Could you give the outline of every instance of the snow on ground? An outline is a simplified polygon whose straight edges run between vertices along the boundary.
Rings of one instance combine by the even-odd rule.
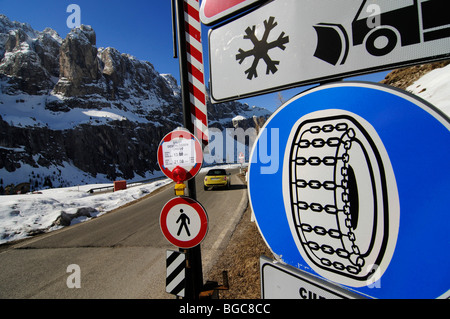
[[[0,244],[29,237],[34,233],[51,231],[64,227],[62,226],[53,224],[63,212],[67,215],[73,215],[83,208],[87,208],[91,211],[90,217],[82,216],[72,219],[71,225],[87,220],[93,217],[97,217],[149,194],[159,188],[171,183],[172,181],[166,178],[155,182],[133,186],[130,184],[129,188],[115,192],[91,194],[87,192],[93,188],[108,186],[113,186],[113,183],[101,184],[96,184],[43,190],[36,193],[32,193],[21,195],[8,195],[0,196]],[[220,166],[223,168],[230,168],[239,167],[239,163],[230,165]],[[201,172],[213,168],[213,167],[202,168]]]
[[[29,95],[24,93],[15,95],[0,94],[0,104],[8,105],[8,108],[4,108],[0,111],[0,115],[3,120],[14,126],[25,127],[29,126],[46,127],[53,130],[59,130],[70,129],[82,124],[99,125],[106,124],[110,121],[117,120],[129,120],[133,122],[144,123],[150,122],[134,112],[135,106],[128,102],[124,102],[126,108],[120,109],[113,105],[104,98],[94,95],[90,97],[90,102],[97,102],[101,105],[111,104],[111,106],[107,111],[103,110],[91,109],[74,108],[67,112],[54,112],[49,110],[45,107],[46,103],[52,100],[64,100],[65,98],[59,95],[52,95],[48,96],[42,95]],[[138,102],[135,100],[136,105],[140,105],[146,109],[150,109],[160,104],[152,100],[146,100]]]
[[[22,195],[9,195],[1,196],[0,207],[0,244],[24,238],[38,231],[49,231],[58,229],[63,226],[53,225],[62,212],[69,215],[76,214],[80,208],[89,208],[91,211],[91,217],[97,217],[107,212],[124,205],[129,202],[136,200],[171,182],[171,180],[165,179],[151,183],[132,187],[125,190],[100,194],[91,194],[87,191],[95,187],[111,186],[114,184],[96,184],[44,190],[40,191],[36,194],[31,193]],[[82,216],[72,219],[71,225],[91,218]]]
[[[424,99],[430,103],[437,107],[449,117],[450,117],[450,64],[442,68],[435,69],[429,72],[423,76],[410,86],[406,90]]]
[[[134,200],[138,199],[171,182],[168,178],[151,183],[138,185],[118,192],[92,195],[86,192],[91,188],[105,186],[112,186],[112,184],[90,185],[44,190],[37,194],[0,196],[0,244],[28,237],[34,233],[41,231],[49,231],[63,227],[52,225],[62,212],[69,215],[74,214],[82,208],[91,208],[91,218],[101,215]],[[407,90],[430,102],[450,117],[450,65],[431,71],[411,85]],[[114,114],[84,113],[84,116],[96,116],[112,118],[128,117],[123,114]],[[21,103],[22,110],[17,107],[17,118],[23,121],[23,112],[27,112],[31,104]],[[81,222],[90,218],[81,216],[72,220],[71,224]],[[239,163],[229,166],[221,166],[227,168],[238,167]],[[13,116],[7,120],[16,121]],[[20,122],[25,125],[32,123]],[[212,169],[208,167],[201,170]],[[34,118],[30,118],[34,123]]]

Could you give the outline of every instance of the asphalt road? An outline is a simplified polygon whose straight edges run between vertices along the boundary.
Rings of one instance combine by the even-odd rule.
[[[0,252],[0,298],[132,298],[173,299],[175,296],[165,293],[165,254],[167,249],[178,250],[163,237],[159,224],[159,215],[164,204],[174,197],[173,183],[161,191],[135,203],[86,222],[26,240]],[[203,174],[196,177],[197,200],[204,206],[208,214],[209,226],[205,240],[201,243],[204,279],[206,281],[205,275],[226,245],[247,204],[247,195],[246,188],[235,174],[233,170],[231,190],[219,189],[204,191],[202,186]],[[79,265],[79,282],[75,276],[78,272],[71,269],[68,265]],[[68,288],[68,283],[80,283],[80,288]]]

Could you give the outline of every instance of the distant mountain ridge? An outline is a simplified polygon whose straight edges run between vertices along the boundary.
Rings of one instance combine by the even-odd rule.
[[[143,178],[159,169],[156,160],[157,145],[166,133],[182,124],[182,107],[179,87],[174,77],[168,74],[159,74],[150,62],[140,60],[112,48],[96,48],[96,32],[88,25],[73,29],[63,40],[54,30],[47,28],[42,32],[34,30],[29,24],[12,21],[0,13],[0,184],[4,186],[10,183],[29,182],[32,189],[42,187],[45,182],[55,187],[87,182]],[[243,119],[239,122],[245,127],[257,125],[253,117],[265,119],[271,114],[268,110],[236,102],[230,102],[213,105],[207,101],[209,127],[223,128],[236,126],[236,117]]]

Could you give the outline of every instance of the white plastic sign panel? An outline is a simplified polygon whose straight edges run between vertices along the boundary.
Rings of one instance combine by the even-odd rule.
[[[436,298],[448,295],[450,283],[448,242],[450,241],[448,203],[450,186],[450,120],[430,104],[404,91],[383,85],[360,82],[341,82],[314,88],[295,97],[279,108],[265,124],[253,149],[249,171],[249,190],[250,200],[259,229],[274,254],[287,264],[374,298]]]
[[[450,58],[450,19],[446,1],[432,0],[388,0],[376,1],[354,0],[337,1],[331,0],[276,0],[267,3],[243,17],[211,30],[209,34],[209,42],[211,97],[216,102],[242,98],[296,86],[322,82],[366,73],[396,68],[400,66]]]
[[[260,262],[261,286],[261,297],[264,299],[299,299],[303,300],[318,299],[359,299],[364,297],[355,293],[332,284],[293,267],[273,261],[261,255]]]
[[[203,154],[200,142],[198,140],[195,136],[188,131],[183,129],[177,129],[167,134],[161,141],[157,151],[158,164],[165,175],[174,180],[173,170],[178,166],[186,170],[186,180],[193,178],[199,171],[202,165],[203,159]]]
[[[197,163],[195,151],[195,140],[191,139],[173,139],[162,144],[163,160],[164,166],[170,169],[172,169],[179,165],[193,166]]]
[[[176,197],[167,202],[163,208],[160,215],[160,226],[163,234],[169,242],[178,247],[186,249],[194,247],[201,243],[205,237],[208,229],[208,217],[206,212],[202,205],[193,199],[186,197]]]

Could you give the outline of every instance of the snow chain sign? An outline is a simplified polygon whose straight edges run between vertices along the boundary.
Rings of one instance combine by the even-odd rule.
[[[157,153],[158,157],[158,163],[163,173],[168,177],[178,182],[182,182],[190,179],[197,174],[201,167],[203,159],[203,155],[200,143],[195,136],[186,130],[182,129],[178,129],[171,132],[164,137],[159,145]],[[177,173],[181,171],[183,173],[181,178]]]
[[[340,82],[314,88],[295,97],[279,108],[265,124],[252,151],[249,173],[249,190],[250,200],[259,229],[275,256],[284,263],[367,296],[378,298],[429,298],[448,297],[450,285],[450,254],[448,249],[450,217],[448,213],[448,195],[450,191],[450,119],[428,103],[404,91],[383,85],[360,82]]]
[[[211,30],[209,34],[209,41],[211,96],[215,102],[219,102],[251,96],[291,87],[322,82],[377,71],[393,69],[402,66],[428,62],[450,58],[450,18],[446,1],[436,0],[386,0],[376,1],[354,0],[341,1],[327,0],[318,1],[302,0],[274,0],[243,17]]]

